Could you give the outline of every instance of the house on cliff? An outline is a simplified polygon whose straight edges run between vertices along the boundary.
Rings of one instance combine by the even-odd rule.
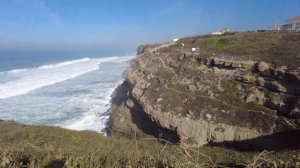
[[[229,32],[229,28],[223,28],[218,31],[210,33],[212,35],[221,35],[225,33]]]
[[[286,20],[285,24],[282,26],[282,30],[300,30],[300,16],[296,16],[298,17],[294,17]]]

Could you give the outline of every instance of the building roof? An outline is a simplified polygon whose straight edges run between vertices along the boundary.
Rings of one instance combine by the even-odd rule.
[[[298,16],[296,17],[290,18],[285,21],[290,22],[300,21],[300,16]]]

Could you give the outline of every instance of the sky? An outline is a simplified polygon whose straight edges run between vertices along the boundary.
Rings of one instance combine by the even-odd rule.
[[[126,50],[134,50],[138,45],[159,42],[169,41],[175,38],[203,34],[217,30],[223,27],[227,27],[235,31],[241,31],[259,29],[265,29],[276,22],[282,24],[286,19],[296,16],[300,16],[300,0],[0,0],[0,50],[22,50],[26,51],[43,50]]]

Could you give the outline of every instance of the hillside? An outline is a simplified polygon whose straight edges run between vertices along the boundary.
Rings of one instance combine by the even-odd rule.
[[[119,88],[116,94],[118,98],[111,114],[110,131],[111,135],[120,135],[131,136],[136,133],[139,137],[153,137],[160,138],[189,147],[197,147],[205,145],[214,145],[251,151],[268,149],[272,150],[293,149],[300,148],[299,140],[300,116],[300,72],[299,66],[300,56],[300,33],[292,32],[243,32],[241,33],[231,33],[220,36],[200,36],[181,39],[175,43],[169,43],[157,45],[147,45],[139,47],[137,57],[131,61],[131,65],[124,74],[125,82]],[[196,52],[192,52],[192,48],[197,48]]]
[[[226,166],[233,167],[239,167],[263,165],[265,166],[282,165],[291,166],[300,161],[300,155],[298,156],[299,151],[265,152],[241,152],[214,147],[203,147],[195,149],[191,149],[175,146],[168,143],[164,144],[150,139],[131,139],[116,137],[105,137],[95,132],[85,131],[80,132],[67,130],[55,127],[22,125],[12,121],[0,121],[0,167],[6,168],[11,167],[33,167],[60,168],[65,167],[69,168],[78,167],[174,167],[222,167]]]
[[[110,121],[108,130],[109,136],[104,136],[98,133],[89,131],[73,131],[55,127],[45,126],[32,126],[20,124],[13,121],[0,121],[0,167],[44,167],[48,168],[73,167],[223,167],[300,167],[300,161],[300,58],[300,33],[292,32],[244,32],[242,33],[231,33],[220,36],[199,36],[180,39],[175,43],[169,43],[140,46],[137,50],[139,55],[131,61],[131,66],[124,72],[125,82],[116,89],[112,99],[113,106],[110,112]],[[191,48],[198,48],[194,53]]]

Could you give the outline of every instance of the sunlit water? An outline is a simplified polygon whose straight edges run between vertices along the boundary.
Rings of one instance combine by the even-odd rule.
[[[110,97],[115,88],[123,82],[122,73],[128,65],[128,60],[133,56],[123,56],[121,57],[91,58],[83,58],[65,61],[53,64],[42,65],[34,67],[19,69],[13,69],[0,72],[0,119],[9,120],[13,120],[26,124],[53,125],[75,130],[92,130],[102,133],[108,122],[108,116],[103,114],[110,108]]]

